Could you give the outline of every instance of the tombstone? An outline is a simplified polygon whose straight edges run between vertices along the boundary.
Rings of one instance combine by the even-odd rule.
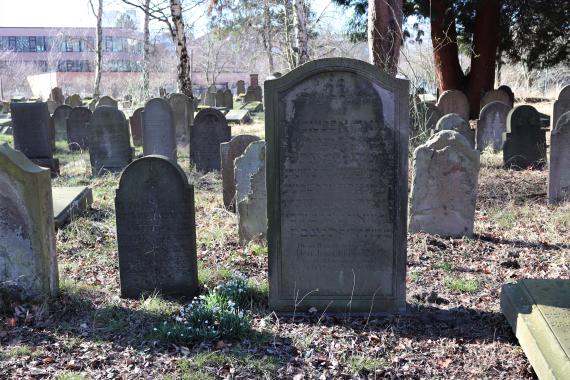
[[[176,163],[177,157],[176,134],[174,123],[173,113],[168,101],[162,98],[154,98],[147,102],[142,113],[143,135],[143,152],[144,156],[155,155],[159,155],[164,156]]]
[[[225,107],[225,98],[223,90],[217,90],[215,94],[215,106],[218,107]]]
[[[53,114],[58,106],[58,105],[55,101],[48,99],[46,102],[47,108],[48,106],[48,112],[51,114],[49,115]]]
[[[52,187],[54,225],[57,230],[68,222],[74,217],[80,214],[91,207],[93,200],[92,189],[85,186],[74,186],[70,187]]]
[[[219,111],[212,108],[200,110],[195,118],[194,124],[190,131],[190,159],[194,164],[197,170],[207,172],[217,170],[221,170],[220,157],[220,144],[231,140],[231,129],[228,125],[224,115]]]
[[[55,130],[55,136],[56,140],[67,140],[67,133],[66,120],[69,116],[73,108],[66,104],[58,106],[51,116]]]
[[[6,144],[1,144],[0,149],[0,267],[0,287],[17,301],[42,301],[49,297],[56,296],[58,288],[58,274],[55,244],[55,234],[53,218],[50,172],[34,164],[22,153],[11,148]]]
[[[89,135],[88,124],[93,113],[87,108],[81,107],[77,107],[72,109],[70,114],[66,121],[67,138],[69,149],[73,151],[82,150],[86,150],[88,147]]]
[[[567,379],[570,372],[570,279],[521,279],[516,282],[503,285],[501,291],[500,302],[501,310],[510,325],[524,352],[539,379]]]
[[[267,234],[267,196],[265,178],[265,141],[257,141],[251,143],[240,157],[235,159],[235,172],[234,172],[236,187],[236,210],[238,218],[238,233],[239,237],[242,242],[248,242],[257,238],[265,238]]]
[[[246,91],[245,86],[245,82],[242,80],[238,80],[236,84],[237,86],[237,95],[244,94],[245,94]]]
[[[65,100],[63,93],[60,87],[53,87],[50,93],[50,99],[54,101],[57,105],[61,105],[64,104]]]
[[[458,90],[447,90],[442,93],[438,100],[437,106],[440,111],[445,115],[451,113],[457,113],[464,119],[468,122],[469,120],[469,103],[467,98],[464,93]]]
[[[231,90],[230,89],[226,89],[223,94],[224,94],[224,106],[230,110],[234,109],[233,108],[233,94]]]
[[[555,128],[552,130],[550,140],[550,155],[548,185],[548,204],[557,204],[565,201],[570,200],[570,110],[559,117]]]
[[[225,116],[228,123],[236,123],[240,124],[247,123],[251,121],[251,116],[249,110],[243,109],[244,110],[236,109],[234,110],[230,110]]]
[[[514,108],[510,111],[507,117],[507,129],[503,137],[504,142],[503,149],[503,160],[505,168],[516,169],[525,169],[529,168],[538,169],[542,169],[546,163],[546,145],[545,130],[541,128],[538,111],[533,107],[528,105],[522,105]]]
[[[194,190],[183,171],[176,163],[161,156],[150,155],[139,159],[128,166],[122,174],[116,194],[115,203],[121,291],[121,296],[127,298],[139,298],[143,295],[157,291],[165,295],[195,297],[198,291],[194,196]]]
[[[507,116],[512,107],[502,102],[490,102],[481,109],[477,125],[476,133],[477,149],[481,152],[489,148],[493,151],[496,152],[502,149],[504,141],[503,140],[503,135],[506,131],[507,120]]]
[[[109,96],[103,96],[97,101],[96,108],[97,108],[101,106],[109,106],[113,107],[118,108],[118,102]]]
[[[91,166],[93,175],[98,176],[107,171],[113,173],[119,172],[132,161],[132,149],[130,145],[130,139],[128,125],[124,115],[121,111],[114,107],[106,106],[100,106],[95,109],[87,126],[89,133],[89,149]]]
[[[510,102],[511,105],[514,106],[515,98],[514,93],[510,87],[506,85],[502,85],[498,87],[498,90],[501,90],[508,94]]]
[[[216,103],[216,93],[214,92],[208,92],[210,91],[206,92],[204,100],[204,105],[208,106],[209,107],[214,107]]]
[[[501,102],[508,105],[512,108],[513,104],[508,93],[503,90],[498,89],[494,90],[491,90],[485,93],[480,102],[480,109],[484,108],[488,104],[492,102]]]
[[[83,103],[80,95],[78,94],[74,94],[65,99],[65,104],[66,104],[72,107],[79,107],[83,105]]]
[[[159,97],[163,97],[163,98],[167,96],[167,92],[165,88],[161,87],[159,89]]]
[[[223,201],[226,208],[233,211],[235,210],[235,197],[236,189],[234,173],[234,160],[243,154],[246,148],[253,142],[259,140],[258,136],[246,135],[239,135],[232,138],[229,142],[220,143],[221,169],[223,188]]]
[[[551,122],[553,129],[557,124],[558,118],[566,112],[570,111],[570,85],[566,85],[560,92],[558,96],[557,100],[554,101],[553,107],[552,118]]]
[[[434,131],[436,127],[437,123],[442,116],[444,116],[442,112],[433,104],[428,104],[427,107],[425,117],[425,122],[426,130],[429,131]]]
[[[409,92],[408,81],[395,78],[365,62],[343,58],[330,58],[312,61],[297,68],[280,78],[264,82],[267,108],[265,116],[268,236],[270,289],[269,303],[271,310],[287,312],[305,311],[312,307],[330,312],[371,313],[403,311],[406,307],[405,296],[407,173],[409,121]]]
[[[261,87],[257,86],[258,87],[253,87],[249,86],[244,97],[244,102],[261,102],[262,100],[262,91]]]
[[[456,131],[462,134],[466,139],[469,143],[472,148],[476,147],[475,146],[475,141],[474,134],[469,125],[467,121],[458,114],[454,113],[450,113],[443,116],[439,119],[436,125],[435,131],[452,130]]]
[[[142,146],[143,144],[142,116],[142,112],[144,109],[144,107],[140,107],[135,110],[129,120],[130,129],[133,142],[134,146]]]
[[[171,94],[168,98],[173,114],[176,133],[176,137],[186,139],[189,135],[189,129],[193,122],[194,111],[192,99],[183,94],[175,93],[176,94]]]
[[[409,228],[409,232],[424,232],[449,237],[472,236],[473,230],[479,168],[479,154],[462,134],[453,130],[444,130],[435,134],[424,144],[415,149],[414,156],[414,174],[412,186]]]
[[[14,143],[14,147],[21,152],[33,162],[37,165],[44,167],[49,168],[54,176],[59,174],[59,160],[53,158],[53,124],[50,123],[50,116],[46,104],[41,102],[34,103],[12,103],[11,108]]]

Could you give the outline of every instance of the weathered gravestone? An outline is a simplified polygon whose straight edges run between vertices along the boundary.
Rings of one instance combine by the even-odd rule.
[[[81,97],[79,94],[74,94],[66,98],[65,103],[65,104],[70,106],[73,107],[79,107],[83,105]]]
[[[194,125],[190,131],[190,159],[195,165],[197,170],[207,172],[221,169],[220,158],[220,144],[231,140],[231,129],[228,125],[224,115],[216,109],[209,108],[199,111],[195,118]]]
[[[66,120],[69,116],[73,108],[68,105],[61,105],[56,108],[52,115],[52,119],[55,130],[55,136],[56,140],[67,140],[67,133]]]
[[[219,89],[221,90],[217,90],[215,94],[215,106],[218,107],[226,107],[225,104],[225,99],[223,90]]]
[[[64,104],[65,100],[62,90],[60,87],[55,87],[51,89],[50,95],[50,99],[56,102],[58,106]]]
[[[464,120],[469,121],[469,103],[467,98],[464,93],[458,90],[448,90],[443,92],[440,96],[438,100],[437,106],[440,111],[445,115],[451,113],[456,113],[460,115]]]
[[[238,218],[238,234],[241,241],[247,242],[257,238],[265,238],[267,234],[267,195],[265,179],[265,141],[257,141],[250,144],[243,154],[243,155],[235,159],[236,201],[236,210]]]
[[[225,116],[228,123],[236,123],[240,124],[247,123],[251,121],[251,116],[249,110],[243,109],[236,109],[234,110],[230,110]]]
[[[561,115],[569,111],[570,111],[570,85],[566,85],[560,92],[558,96],[558,99],[554,101],[553,106],[552,119],[551,121],[553,129],[557,125],[557,121]]]
[[[243,154],[249,144],[260,139],[256,136],[248,135],[239,135],[232,138],[229,142],[220,143],[221,169],[223,188],[223,201],[226,208],[231,210],[235,210],[235,197],[236,189],[234,173],[234,160]]]
[[[502,312],[511,326],[523,350],[539,379],[567,379],[570,372],[570,280],[564,279],[524,279],[514,283],[502,285],[500,303]]]
[[[502,85],[498,87],[498,90],[501,90],[508,94],[510,102],[511,105],[514,106],[515,98],[514,93],[510,87],[506,85]]]
[[[477,122],[476,133],[477,149],[481,152],[488,148],[496,152],[502,149],[503,145],[503,135],[506,131],[507,121],[507,116],[512,107],[502,102],[496,102],[490,102],[481,109],[478,121]]]
[[[118,108],[118,102],[114,99],[109,96],[103,96],[97,101],[96,108],[103,106],[108,106],[116,108]]]
[[[142,146],[143,144],[142,116],[143,106],[135,110],[129,120],[130,129],[133,142],[134,146]]]
[[[428,140],[425,144],[418,147],[414,153],[414,174],[412,186],[409,228],[410,232],[424,232],[452,237],[471,236],[473,231],[479,168],[479,154],[461,134],[455,131],[446,130],[437,133]]]
[[[474,134],[466,120],[458,114],[454,113],[450,113],[441,117],[438,121],[436,125],[435,131],[437,132],[447,130],[453,130],[462,134],[469,143],[472,148],[476,147],[475,146],[475,141]]]
[[[93,201],[93,197],[91,188],[84,186],[74,186],[72,187],[53,187],[52,192],[53,206],[54,224],[56,229],[60,228],[75,216],[80,214],[87,209],[89,209]]]
[[[189,127],[193,124],[194,114],[194,109],[192,100],[187,96],[183,94],[175,93],[176,94],[171,94],[168,98],[173,114],[176,133],[176,136],[180,138],[187,138],[189,135]]]
[[[18,300],[40,300],[56,295],[58,288],[58,273],[56,257],[50,173],[31,162],[20,152],[12,149],[4,143],[0,148],[0,288]]]
[[[406,226],[407,184],[407,154],[409,127],[408,82],[389,76],[376,67],[361,61],[342,58],[312,60],[280,78],[265,82],[266,107],[267,201],[270,296],[269,301],[270,308],[277,311],[305,311],[311,307],[332,312],[371,313],[405,311]]]
[[[135,161],[124,170],[121,177],[115,200],[121,290],[121,297],[134,298],[157,291],[163,294],[192,297],[196,296],[198,292],[194,199],[194,190],[183,171],[176,163],[161,156],[146,156]]]
[[[176,163],[177,157],[176,134],[174,123],[173,112],[168,102],[162,98],[154,98],[147,102],[142,113],[143,129],[143,153],[145,156],[152,155],[159,155],[164,156]]]
[[[53,175],[59,174],[59,160],[53,158],[53,124],[50,123],[50,116],[45,103],[39,102],[34,103],[12,103],[11,108],[14,143],[14,147],[36,164],[50,169]]]
[[[84,150],[88,148],[89,132],[87,125],[93,113],[87,108],[81,107],[73,108],[66,121],[67,134],[67,138],[69,149],[74,151],[79,150]]]
[[[494,89],[496,90],[491,90],[485,93],[480,102],[480,109],[482,109],[488,104],[492,102],[501,102],[508,105],[512,108],[513,104],[511,101],[509,94],[505,91],[500,89]]]
[[[204,100],[204,105],[211,107],[214,107],[216,104],[216,93],[214,92],[208,92],[210,91],[206,92]]]
[[[245,82],[242,80],[238,80],[236,84],[237,86],[237,93],[238,95],[243,94],[245,94],[246,91],[245,86]]]
[[[510,111],[507,117],[507,129],[503,137],[504,142],[503,149],[503,161],[506,168],[519,169],[533,168],[538,169],[542,169],[546,163],[546,143],[545,132],[540,123],[539,114],[534,107],[527,105],[522,105],[514,108]]]
[[[557,204],[570,199],[570,110],[558,118],[557,126],[551,131],[550,146],[550,155],[548,185],[548,202],[551,204]]]
[[[230,110],[234,109],[233,108],[233,94],[231,90],[230,89],[226,89],[224,92],[224,106]]]
[[[106,106],[96,107],[87,126],[89,133],[89,149],[92,172],[94,176],[100,175],[107,171],[114,173],[119,172],[132,161],[132,149],[130,145],[130,140],[128,124],[123,113],[114,107]]]

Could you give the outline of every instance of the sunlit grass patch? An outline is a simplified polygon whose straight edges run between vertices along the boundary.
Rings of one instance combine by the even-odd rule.
[[[444,284],[446,288],[452,291],[464,293],[469,293],[471,294],[477,292],[479,289],[479,284],[476,280],[470,279],[466,279],[454,277],[446,277],[444,280]]]

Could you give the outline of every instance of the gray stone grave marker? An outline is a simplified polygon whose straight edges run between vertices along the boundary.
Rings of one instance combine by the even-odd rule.
[[[175,93],[168,96],[169,103],[172,109],[173,113],[175,128],[177,137],[186,139],[189,135],[189,128],[193,123],[194,109],[192,99],[183,94]]]
[[[467,121],[469,121],[469,103],[467,98],[464,93],[458,90],[448,90],[443,92],[440,96],[438,100],[437,106],[440,111],[445,115],[451,113],[458,113],[461,117]]]
[[[114,99],[109,96],[105,95],[106,96],[102,96],[97,102],[96,107],[97,108],[101,106],[108,106],[116,108],[118,108],[118,102]]]
[[[237,201],[236,210],[238,217],[238,233],[239,237],[242,242],[248,242],[252,240],[266,237],[267,233],[267,196],[265,176],[265,141],[256,141],[249,146],[241,157],[236,158],[235,163],[235,171],[239,178],[239,191],[236,191],[236,199]]]
[[[253,142],[259,140],[258,136],[246,135],[239,135],[232,138],[229,142],[220,143],[221,169],[223,188],[223,201],[226,208],[231,210],[235,210],[235,196],[236,190],[234,172],[234,160],[243,154],[246,148]]]
[[[176,163],[177,157],[176,134],[172,109],[167,101],[162,98],[154,98],[147,102],[142,113],[143,131],[143,153],[145,156],[152,155],[163,155]]]
[[[130,130],[132,139],[135,146],[142,146],[143,144],[142,116],[143,106],[135,110],[132,115],[129,119]]]
[[[553,129],[557,125],[557,121],[560,116],[566,112],[570,111],[570,85],[566,85],[560,92],[557,99],[554,101],[553,106],[552,118],[551,122]]]
[[[220,155],[220,144],[231,140],[231,129],[228,125],[224,115],[219,111],[212,108],[200,110],[195,118],[194,125],[191,129],[190,146],[190,159],[195,165],[197,170],[207,172],[217,170],[221,170]]]
[[[550,146],[550,155],[548,185],[548,202],[551,204],[557,204],[565,201],[570,200],[570,110],[559,117],[556,127],[551,131]]]
[[[74,151],[77,150],[84,150],[88,148],[89,135],[89,131],[87,126],[92,114],[92,113],[88,108],[80,107],[73,108],[66,121],[67,139],[69,145],[69,149]]]
[[[502,102],[490,102],[481,109],[477,125],[476,134],[477,148],[479,151],[483,151],[488,148],[496,152],[502,149],[504,141],[503,140],[503,136],[506,131],[507,121],[507,116],[512,107]]]
[[[435,131],[437,132],[447,130],[453,130],[462,134],[465,138],[470,144],[473,149],[475,146],[475,142],[474,133],[471,129],[467,121],[462,117],[458,114],[454,113],[450,113],[442,116],[438,121],[436,125]]]
[[[52,117],[53,123],[55,130],[55,136],[56,140],[67,140],[67,133],[66,120],[71,112],[73,108],[71,106],[63,104],[57,107],[53,113],[51,117]]]
[[[538,169],[542,169],[546,163],[546,141],[545,132],[541,125],[538,112],[534,107],[527,105],[522,105],[514,108],[510,111],[507,117],[507,130],[503,137],[504,142],[503,149],[503,160],[506,168],[519,169],[533,168]]]
[[[480,109],[482,109],[488,104],[492,102],[501,102],[508,105],[512,109],[513,103],[509,95],[505,90],[498,89],[494,89],[487,92],[485,94],[482,98],[480,104]]]
[[[234,109],[233,108],[233,94],[231,90],[230,89],[226,89],[224,92],[224,106],[230,110]]]

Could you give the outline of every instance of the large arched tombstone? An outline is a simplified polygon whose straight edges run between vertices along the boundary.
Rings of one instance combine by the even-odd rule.
[[[73,151],[81,150],[85,150],[88,148],[89,136],[88,124],[93,113],[88,108],[82,107],[74,107],[66,120],[67,138],[69,149]]]
[[[66,98],[65,103],[65,104],[70,106],[73,107],[79,107],[83,105],[83,103],[80,95],[78,94],[74,94]]]
[[[192,99],[185,95],[179,93],[176,93],[169,95],[168,100],[173,112],[175,128],[177,137],[186,139],[189,135],[189,127],[193,124],[194,110]]]
[[[195,166],[197,170],[206,172],[218,170],[221,170],[220,155],[220,144],[231,140],[231,127],[229,127],[224,115],[218,110],[212,108],[208,108],[202,110],[196,115],[193,126],[190,131],[190,160]]]
[[[115,201],[121,292],[121,297],[136,298],[157,291],[165,295],[193,297],[198,293],[194,195],[193,186],[189,184],[186,175],[176,163],[162,156],[146,156],[133,162],[122,173]]]
[[[143,140],[142,117],[142,111],[144,110],[144,106],[136,109],[130,117],[129,122],[130,130],[134,146],[143,146]]]
[[[176,163],[177,157],[176,132],[175,130],[173,113],[169,103],[164,98],[154,98],[147,102],[142,113],[143,131],[143,153],[145,156],[152,155],[163,155]]]
[[[97,102],[96,107],[97,108],[101,106],[108,106],[116,108],[118,108],[118,103],[116,100],[109,96],[105,95],[106,96],[102,96]]]
[[[553,108],[551,124],[553,128],[557,125],[557,122],[560,116],[566,112],[570,111],[570,85],[567,85],[559,92],[557,100],[555,100],[553,104]]]
[[[495,89],[489,91],[485,93],[480,102],[480,109],[482,109],[488,104],[492,102],[501,102],[508,105],[512,108],[513,104],[509,95],[506,91],[499,89]]]
[[[115,107],[106,106],[96,107],[87,126],[89,133],[89,141],[88,141],[91,165],[93,175],[97,176],[106,172],[117,173],[124,169],[132,160],[132,149],[130,145],[130,138],[128,124],[123,113]]]
[[[474,133],[471,129],[468,122],[462,117],[458,114],[454,113],[449,113],[441,117],[436,124],[435,132],[446,130],[453,130],[462,134],[469,143],[472,148],[476,147],[475,146],[475,140]]]
[[[67,140],[66,120],[69,116],[73,108],[70,106],[65,104],[57,107],[51,117],[52,119],[55,130],[55,136],[56,140]]]
[[[503,149],[503,160],[505,168],[518,169],[525,169],[529,168],[538,169],[542,169],[546,163],[546,144],[545,131],[541,126],[539,113],[534,107],[527,105],[522,105],[514,108],[510,111],[507,117],[507,129],[503,137],[504,142]]]
[[[464,119],[468,122],[469,120],[469,103],[467,98],[465,94],[458,90],[447,90],[442,93],[439,98],[437,104],[438,109],[445,115],[451,113],[457,113]]]
[[[55,237],[50,172],[36,165],[26,158],[22,153],[11,148],[6,144],[1,144],[0,150],[0,287],[16,299],[40,301],[57,294],[58,286],[58,274],[55,245]]]
[[[265,82],[266,110],[266,166],[270,297],[269,306],[274,311],[305,311],[312,307],[333,312],[373,313],[402,311],[406,309],[405,297],[407,178],[409,123],[409,81],[395,78],[383,72],[377,67],[361,61],[343,58],[313,60],[297,68],[280,78]],[[302,300],[295,295],[303,294]]]
[[[507,116],[512,107],[502,102],[497,101],[489,103],[482,108],[477,123],[476,135],[477,149],[482,152],[486,149],[490,149],[495,152],[501,150],[503,146],[503,136],[507,128]]]
[[[550,140],[550,157],[549,166],[548,189],[548,202],[551,204],[556,204],[570,200],[570,110],[559,117],[555,128],[552,130]]]
[[[498,90],[501,90],[505,92],[509,97],[510,103],[513,107],[514,106],[515,100],[514,92],[512,90],[508,85],[502,85],[498,87]]]

